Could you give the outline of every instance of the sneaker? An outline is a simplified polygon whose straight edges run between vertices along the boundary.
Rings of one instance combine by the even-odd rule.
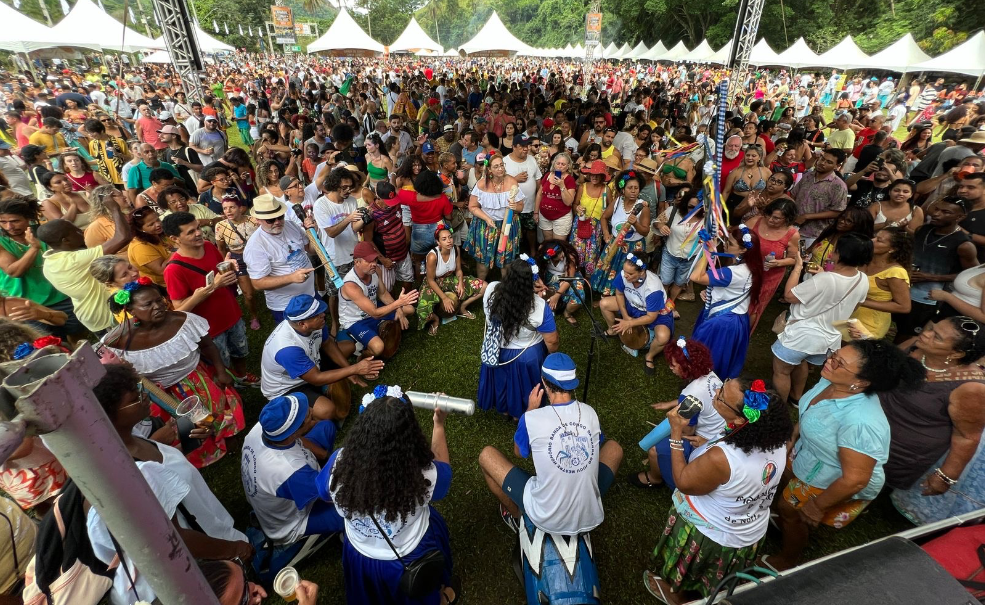
[[[520,524],[520,520],[512,515],[501,503],[499,508],[502,521],[515,533],[519,533]]]
[[[257,376],[248,372],[244,375],[240,376],[233,375],[234,381],[239,385],[244,386],[255,387],[259,387],[260,383],[260,378]]]

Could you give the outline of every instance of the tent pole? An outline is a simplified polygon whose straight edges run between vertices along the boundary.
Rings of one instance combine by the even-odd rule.
[[[24,52],[24,54],[29,70],[36,81],[38,79],[38,75],[36,71],[31,58],[29,52]]]

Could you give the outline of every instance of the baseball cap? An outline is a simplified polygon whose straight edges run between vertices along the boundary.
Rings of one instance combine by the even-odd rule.
[[[160,129],[156,132],[163,134],[167,134],[180,135],[180,130],[177,126],[169,125],[165,125]]]
[[[292,183],[298,181],[297,177],[289,175],[284,175],[279,180],[279,187],[283,190],[287,189]]]
[[[434,153],[436,151],[434,146],[431,141],[425,141],[422,146],[422,154]]]
[[[443,132],[449,132],[454,130],[454,126],[450,124],[443,126]]]
[[[159,114],[158,119],[162,121],[164,121],[172,118],[173,117],[171,113],[172,112],[164,111]]]
[[[281,442],[299,430],[307,418],[309,403],[307,396],[302,393],[294,393],[284,396],[276,397],[265,405],[261,412],[259,419],[264,435],[269,440],[275,442]]]
[[[327,310],[327,304],[323,301],[311,295],[305,294],[293,296],[284,310],[284,317],[290,321],[302,321],[323,313]]]
[[[842,110],[836,112],[833,119],[837,120],[841,118],[851,119],[851,115],[848,111]]]
[[[530,145],[530,138],[526,134],[523,133],[515,135],[512,143],[514,146],[519,145]]]
[[[218,123],[218,119],[215,116],[211,115],[205,115],[204,117],[204,121],[208,122],[209,121],[217,121]]]
[[[366,261],[372,262],[376,261],[379,255],[375,248],[370,242],[363,241],[356,244],[353,251],[352,256]]]
[[[9,143],[2,141],[0,141],[0,150],[7,150],[12,148],[12,147]]]

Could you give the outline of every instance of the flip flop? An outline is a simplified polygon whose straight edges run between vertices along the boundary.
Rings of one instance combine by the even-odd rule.
[[[428,327],[427,332],[429,336],[436,336],[438,332],[439,327],[440,326],[436,323]]]
[[[663,481],[655,483],[650,480],[649,475],[645,470],[640,472],[631,474],[626,477],[629,484],[635,487],[646,489],[649,489],[659,487],[663,484]],[[639,474],[645,473],[645,481],[641,481]]]
[[[644,363],[645,367],[644,370],[646,375],[654,375],[656,371],[655,365],[654,364],[654,360],[649,360],[645,358]]]
[[[660,583],[656,581],[661,579],[660,577],[647,570],[645,570],[643,574],[644,585],[648,592],[658,600],[666,605],[672,605],[672,602],[664,591]],[[657,589],[652,588],[651,583],[652,577],[655,581],[653,585]]]
[[[567,314],[562,315],[566,321],[571,325],[577,325],[578,323],[576,319],[572,316]]]
[[[457,316],[459,317],[470,320],[475,320],[476,318],[475,314],[469,311],[464,311]]]

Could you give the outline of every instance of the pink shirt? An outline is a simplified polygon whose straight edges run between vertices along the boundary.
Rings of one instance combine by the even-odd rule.
[[[142,116],[136,120],[135,125],[141,136],[142,141],[151,145],[157,150],[165,149],[168,144],[161,142],[158,132],[163,126],[162,122],[156,118],[150,118]]]

